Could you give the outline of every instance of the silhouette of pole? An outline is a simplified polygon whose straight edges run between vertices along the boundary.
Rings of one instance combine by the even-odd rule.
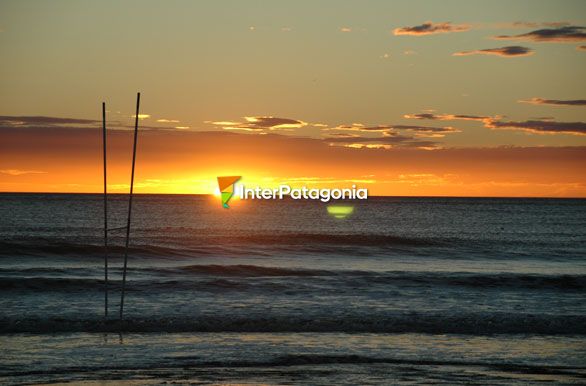
[[[133,192],[133,188],[135,169],[136,151],[137,143],[137,139],[139,116],[140,94],[141,93],[137,93],[137,97],[135,121],[134,135],[133,152],[130,188],[129,199],[128,214],[126,230],[126,237],[124,258],[123,273],[121,293],[120,312],[120,318],[122,321],[123,315],[123,311],[125,294],[125,290],[127,270],[128,253],[129,243],[130,230],[132,206]]]
[[[107,162],[106,121],[106,112],[105,101],[102,104],[103,132],[103,169],[104,191],[104,230],[104,305],[105,319],[108,315],[108,219],[107,196]]]

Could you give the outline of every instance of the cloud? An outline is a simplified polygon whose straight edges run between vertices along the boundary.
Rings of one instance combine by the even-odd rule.
[[[421,140],[413,136],[400,135],[396,134],[387,134],[381,137],[350,136],[346,137],[327,138],[323,139],[326,142],[331,145],[358,148],[366,147],[369,148],[379,148],[388,149],[397,147],[406,148],[423,148],[425,149],[438,147],[438,142],[427,140]]]
[[[360,123],[351,123],[353,124],[348,124],[340,125],[333,127],[329,128],[325,128],[322,130],[326,131],[339,130],[362,131],[382,131],[390,129],[390,127],[385,125],[375,126],[374,126],[370,128],[366,128],[364,124]]]
[[[4,170],[0,170],[0,174],[4,174],[12,176],[17,176],[29,174],[44,174],[48,173],[46,171],[32,170],[9,169],[8,169],[2,169]]]
[[[534,52],[533,50],[527,47],[519,46],[507,46],[505,47],[495,48],[475,50],[469,51],[462,51],[451,54],[454,56],[460,56],[479,55],[477,54],[486,55],[495,55],[503,57],[510,57],[531,56]]]
[[[399,130],[404,130],[412,132],[415,132],[417,136],[426,136],[441,137],[445,136],[445,134],[461,132],[462,131],[458,129],[453,127],[445,126],[447,127],[434,127],[414,125],[394,125],[392,129]]]
[[[84,119],[70,118],[54,117],[40,116],[0,116],[0,125],[17,126],[43,125],[47,125],[51,126],[56,125],[87,124],[92,124],[101,123],[101,121],[95,120]]]
[[[444,114],[422,113],[417,114],[407,114],[403,117],[409,119],[432,120],[455,120],[478,121],[483,121],[496,118],[494,117],[473,115],[457,114]]]
[[[499,40],[515,40],[541,42],[577,42],[586,41],[586,27],[578,26],[563,26],[556,28],[548,28],[536,30],[527,33],[515,35],[503,35],[495,36],[492,38]]]
[[[560,100],[550,99],[536,98],[532,98],[528,100],[519,100],[518,103],[525,103],[537,105],[544,105],[565,106],[586,106],[586,100]]]
[[[290,130],[307,126],[307,123],[302,121],[288,118],[282,118],[270,116],[246,116],[244,122],[232,121],[205,121],[205,123],[209,123],[217,126],[221,126],[226,130],[262,131],[267,130]]]
[[[493,129],[505,129],[520,130],[538,134],[561,134],[582,135],[586,135],[586,122],[560,122],[548,120],[509,121],[502,121],[494,120],[492,121],[487,121],[485,127]]]
[[[420,25],[408,27],[397,28],[393,30],[394,35],[398,36],[403,35],[420,36],[436,34],[456,32],[462,32],[470,30],[470,26],[465,24],[456,25],[449,22],[439,23],[427,22]]]
[[[323,129],[329,134],[322,139],[331,145],[335,145],[356,148],[371,148],[388,149],[396,147],[431,148],[438,148],[438,143],[434,141],[424,140],[420,138],[438,138],[443,137],[448,133],[458,132],[460,130],[450,127],[433,127],[417,125],[388,125],[366,126],[360,123],[354,123],[349,125],[340,125],[336,127]],[[340,133],[328,133],[331,131],[343,131]]]
[[[578,51],[586,51],[586,45],[580,45],[582,46],[577,46],[576,49]]]
[[[324,129],[325,131],[344,130],[354,131],[373,132],[384,132],[396,130],[404,130],[426,132],[440,132],[445,133],[452,132],[456,132],[460,131],[452,127],[435,127],[416,125],[402,125],[392,124],[386,125],[366,126],[360,123],[354,123],[350,125],[340,125],[335,127]],[[405,117],[411,117],[410,115]],[[426,114],[420,114],[423,115],[428,115]]]
[[[409,132],[410,139],[429,138],[442,138],[447,134],[459,132],[461,131],[452,127],[434,127],[418,125],[403,125],[397,124],[370,126],[366,126],[360,123],[354,123],[350,125],[341,125],[336,127],[323,129],[323,131],[347,131],[344,133],[337,133],[327,134],[331,137],[346,138],[366,138],[370,140],[372,138],[383,138],[381,137],[360,137],[360,135],[355,133],[346,133],[349,131],[367,133],[375,133],[380,134],[384,137],[394,137],[396,140],[401,138],[400,132]],[[431,146],[430,144],[425,144],[425,148]]]
[[[41,128],[54,130],[58,128],[72,128],[78,130],[101,127],[102,121],[98,120],[60,117],[34,116],[0,116],[0,130],[7,127],[24,128]],[[140,124],[138,129],[145,130],[161,130],[186,129],[190,127],[186,126],[176,126],[177,120],[160,119],[156,122],[174,124],[173,126],[156,126]],[[125,123],[120,121],[107,121],[107,130],[119,130],[134,129],[134,122]],[[139,119],[143,119],[139,113]]]
[[[305,126],[307,124],[305,122],[298,120],[286,118],[281,118],[269,116],[261,116],[257,117],[244,117],[248,123],[257,127],[273,129],[276,128],[296,128]]]
[[[347,27],[341,27],[340,30],[342,32],[351,32],[352,30],[351,28]]]
[[[440,114],[422,113],[420,114],[412,114],[404,115],[405,118],[412,119],[443,120],[462,120],[479,121],[483,123],[484,127],[492,129],[503,129],[520,130],[538,134],[559,134],[586,135],[586,123],[582,122],[558,122],[551,119],[538,119],[523,121],[503,121],[501,116],[482,116],[458,114]]]

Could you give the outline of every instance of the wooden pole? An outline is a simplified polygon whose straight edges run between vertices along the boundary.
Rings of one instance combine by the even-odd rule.
[[[123,271],[120,308],[120,318],[122,321],[123,315],[123,311],[125,294],[125,290],[127,270],[128,252],[130,231],[131,217],[133,193],[133,188],[135,169],[136,152],[137,144],[137,139],[139,116],[140,94],[141,93],[137,93],[137,97],[135,121],[134,136],[133,153],[131,173],[131,177],[129,198],[128,215],[127,220],[125,249]]]
[[[106,319],[108,315],[108,212],[107,203],[108,205],[107,196],[107,164],[106,119],[106,110],[105,101],[102,104],[103,132],[103,170],[104,192],[103,198],[104,198],[104,272],[104,315]]]

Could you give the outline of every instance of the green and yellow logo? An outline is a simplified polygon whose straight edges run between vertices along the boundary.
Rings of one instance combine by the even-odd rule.
[[[228,203],[232,197],[234,193],[234,185],[242,176],[221,176],[217,177],[219,189],[220,190],[222,205],[225,208],[229,208]]]

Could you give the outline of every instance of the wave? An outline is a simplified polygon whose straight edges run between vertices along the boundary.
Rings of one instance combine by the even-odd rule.
[[[388,235],[298,233],[213,235],[208,232],[204,234],[195,234],[191,231],[180,237],[167,234],[159,234],[146,238],[136,237],[129,250],[130,254],[145,257],[164,257],[210,255],[228,251],[235,254],[260,254],[280,251],[357,253],[355,249],[348,251],[343,247],[376,247],[383,248],[394,247],[401,248],[434,246],[443,245],[445,241],[422,238],[412,238]],[[69,256],[96,257],[103,256],[104,248],[100,237],[85,237],[92,242],[83,243],[75,242],[62,238],[49,237],[47,238],[32,237],[23,239],[0,242],[0,257],[33,256]],[[113,243],[108,249],[112,255],[119,255],[124,252],[124,248]],[[143,243],[146,240],[160,240],[160,244]]]
[[[174,356],[161,357],[157,362],[149,363],[147,368],[144,364],[123,364],[63,366],[45,369],[26,368],[14,366],[0,368],[0,377],[42,377],[42,383],[57,381],[51,377],[59,376],[58,381],[63,382],[68,379],[79,382],[85,379],[85,374],[89,374],[89,380],[93,383],[102,381],[112,381],[111,373],[116,372],[116,380],[144,380],[146,375],[151,378],[166,381],[162,383],[184,383],[191,375],[201,375],[204,370],[206,379],[226,382],[226,368],[251,370],[277,367],[284,371],[283,367],[343,365],[358,365],[371,364],[397,366],[392,370],[394,374],[400,374],[402,370],[410,373],[421,368],[429,370],[429,367],[448,367],[452,369],[482,368],[509,373],[516,373],[525,376],[529,374],[550,375],[560,375],[564,381],[580,382],[586,378],[585,366],[530,364],[526,363],[498,362],[491,360],[484,360],[408,358],[351,354],[284,354],[252,359],[227,359],[215,360],[197,356],[178,357]],[[298,369],[300,376],[306,370]],[[172,374],[179,375],[175,379]],[[330,368],[326,373],[332,373]],[[179,371],[168,372],[175,369]]]
[[[436,272],[392,271],[381,272],[371,271],[333,270],[244,265],[197,264],[175,267],[145,268],[134,268],[130,270],[135,277],[128,284],[129,290],[136,291],[145,290],[151,292],[158,290],[169,291],[187,289],[210,290],[233,287],[243,289],[247,287],[263,289],[262,283],[269,285],[266,289],[286,288],[299,289],[305,284],[331,285],[341,289],[345,288],[404,287],[462,287],[484,289],[496,289],[580,291],[586,290],[586,275],[554,275],[503,273]],[[103,286],[100,270],[76,268],[61,268],[0,269],[0,290],[64,291],[71,290],[94,290]],[[120,283],[115,279],[121,270],[117,268],[111,270],[112,278],[110,285],[115,287]],[[270,282],[264,279],[275,279]]]
[[[511,334],[582,335],[586,335],[586,315],[561,315],[495,313],[485,312],[483,313],[432,313],[380,314],[372,313],[356,315],[346,315],[342,318],[326,315],[310,318],[297,315],[267,316],[234,316],[227,314],[171,317],[165,318],[156,317],[142,318],[131,317],[122,321],[114,320],[105,322],[101,317],[72,319],[64,317],[44,318],[38,317],[24,318],[0,317],[0,333],[106,332],[249,332],[296,333],[300,332],[317,333],[415,333],[476,335]]]
[[[475,259],[482,257],[494,260],[513,258],[551,259],[556,258],[566,259],[583,258],[582,250],[567,248],[563,250],[551,249],[551,242],[545,242],[540,250],[535,250],[540,241],[531,240],[531,253],[519,247],[524,241],[486,238],[472,240],[456,236],[432,237],[408,237],[396,235],[370,234],[347,234],[275,232],[269,234],[237,231],[203,230],[196,230],[192,228],[165,228],[150,231],[146,229],[136,230],[132,237],[129,253],[133,258],[167,258],[225,256],[272,256],[286,254],[292,256],[323,254],[338,256],[411,256],[428,255],[438,258],[463,259]],[[67,238],[62,236],[6,238],[0,242],[0,258],[31,257],[59,257],[89,259],[102,259],[104,252],[103,241],[97,229],[89,234]],[[113,237],[109,249],[112,258],[120,258],[124,252],[124,238]]]
[[[210,367],[218,366],[239,367],[255,367],[319,365],[338,364],[389,364],[423,366],[456,366],[487,367],[500,370],[527,373],[552,374],[572,374],[571,371],[578,370],[586,370],[586,367],[580,366],[563,366],[557,365],[549,366],[511,363],[498,363],[486,361],[445,360],[415,359],[371,356],[354,354],[327,355],[317,354],[290,354],[277,356],[265,361],[211,361],[207,362],[193,363],[195,365]],[[581,372],[575,375],[583,375]]]
[[[529,289],[544,290],[549,289],[572,290],[582,290],[586,289],[586,275],[571,275],[567,274],[561,275],[528,274],[506,273],[482,274],[475,273],[457,272],[453,273],[417,272],[394,272],[380,275],[373,275],[368,278],[368,282],[372,284],[418,284],[430,286],[458,286],[487,289],[494,288]]]
[[[304,366],[339,364],[383,364],[421,366],[483,367],[510,372],[517,372],[525,374],[557,374],[574,375],[584,378],[585,366],[553,365],[537,365],[522,363],[484,361],[424,359],[418,359],[350,354],[284,354],[256,360],[242,359],[207,360],[198,356],[179,357],[175,356],[163,357],[159,363],[154,363],[149,366],[150,370],[180,368],[186,371],[190,369],[224,367],[240,368],[257,367],[273,367]],[[113,370],[120,371],[145,370],[144,366],[118,365],[105,366],[80,366],[64,367],[53,369],[34,370],[28,369],[15,371],[16,367],[0,372],[4,376],[46,375],[53,374],[66,374],[90,372],[95,373],[101,370]]]

